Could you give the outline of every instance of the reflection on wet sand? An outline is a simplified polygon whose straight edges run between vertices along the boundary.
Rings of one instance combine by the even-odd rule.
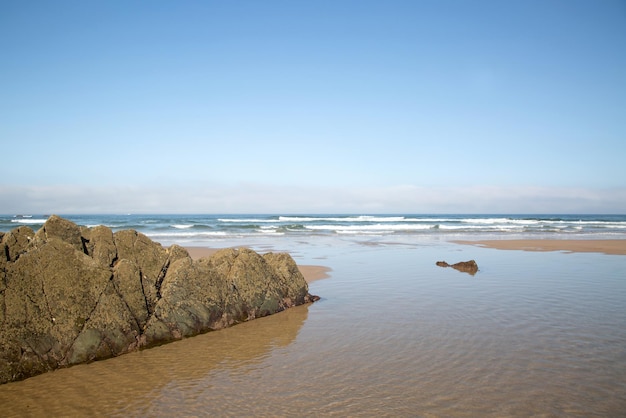
[[[139,415],[150,410],[152,404],[162,402],[173,402],[172,392],[167,390],[168,386],[192,388],[196,385],[204,386],[203,379],[217,368],[226,367],[231,371],[259,363],[275,349],[289,345],[294,341],[308,315],[308,305],[302,305],[268,317],[258,319],[229,328],[112,359],[55,371],[25,380],[0,386],[0,403],[3,407],[3,416],[69,416],[73,415],[90,416]],[[168,399],[159,399],[168,395]]]
[[[590,252],[595,252],[613,255],[626,255],[626,239],[604,239],[600,240],[582,239],[505,239],[501,240],[479,240],[473,241],[461,240],[451,241],[460,244],[466,244],[498,249],[507,250],[542,251]]]

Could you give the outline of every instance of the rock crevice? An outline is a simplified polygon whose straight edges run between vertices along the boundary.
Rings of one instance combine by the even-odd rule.
[[[20,227],[0,236],[0,383],[21,379],[61,367],[111,357],[205,332],[274,313],[290,307],[315,300],[308,292],[308,286],[292,258],[287,254],[259,254],[247,248],[220,250],[209,258],[193,261],[185,249],[175,245],[167,249],[137,231],[129,230],[114,232],[103,226],[91,228],[81,227],[53,214],[37,233],[28,227]]]

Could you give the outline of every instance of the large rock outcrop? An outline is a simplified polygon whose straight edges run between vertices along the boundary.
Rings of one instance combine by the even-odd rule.
[[[194,335],[274,313],[316,299],[308,293],[308,286],[292,258],[287,254],[260,254],[248,249],[227,249],[219,251],[209,258],[193,261],[184,248],[175,245],[166,249],[142,234],[132,230],[113,232],[104,225],[86,229],[53,214],[37,233],[28,227],[20,227],[0,236],[0,383],[21,379],[61,367],[110,357]]]

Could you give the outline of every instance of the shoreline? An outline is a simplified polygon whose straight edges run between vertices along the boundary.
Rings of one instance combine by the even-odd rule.
[[[626,255],[626,239],[602,239],[598,240],[572,239],[504,239],[500,240],[455,240],[450,242],[463,245],[470,245],[501,250],[544,251],[562,251],[572,253],[587,252],[598,253],[602,253],[610,255]]]
[[[302,265],[298,264],[298,268],[303,275],[306,282],[310,284],[315,281],[325,279],[331,276],[328,274],[331,270],[329,267],[317,265]],[[221,249],[217,248],[205,247],[195,247],[191,246],[189,247],[184,247],[188,252],[192,259],[197,260],[203,258],[209,257]]]

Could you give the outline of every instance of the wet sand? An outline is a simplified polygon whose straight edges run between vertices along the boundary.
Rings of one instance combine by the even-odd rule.
[[[307,282],[310,283],[317,280],[324,279],[329,277],[330,268],[324,266],[312,265],[298,265],[298,267]],[[209,257],[219,250],[218,248],[198,247],[186,247],[187,250],[192,258],[196,260],[202,258]]]
[[[601,253],[613,255],[626,255],[626,239],[600,240],[560,239],[507,239],[505,240],[481,240],[473,241],[461,240],[453,241],[454,243],[479,246],[489,248],[505,250],[544,251],[587,252]]]

